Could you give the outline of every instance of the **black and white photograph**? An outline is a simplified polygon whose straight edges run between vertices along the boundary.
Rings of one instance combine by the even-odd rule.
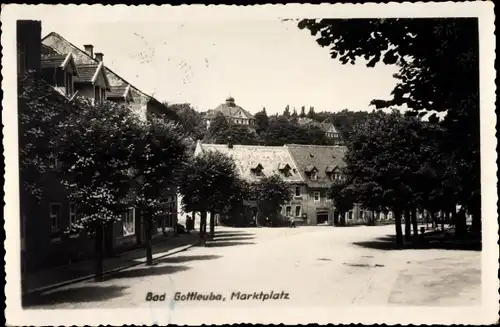
[[[491,324],[498,323],[498,237],[495,91],[495,48],[493,3],[476,2],[255,6],[4,5],[2,18],[3,136],[5,172],[6,325],[230,324],[234,323]]]

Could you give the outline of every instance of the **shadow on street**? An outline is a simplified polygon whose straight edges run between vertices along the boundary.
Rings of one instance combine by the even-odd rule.
[[[221,236],[217,236],[216,234],[215,241],[243,241],[255,239],[255,237],[251,236],[245,236],[239,237],[241,236],[230,237],[226,237],[226,235]]]
[[[100,302],[109,300],[124,295],[124,290],[128,287],[122,286],[83,286],[51,292],[49,293],[35,294],[27,296],[22,299],[22,306],[28,308],[33,306],[48,305],[53,305],[65,303],[92,302]]]
[[[193,256],[183,255],[185,256],[170,257],[166,257],[156,260],[155,261],[155,262],[160,263],[182,263],[192,261],[211,260],[220,258],[223,256],[217,255],[191,255]]]
[[[376,239],[372,241],[353,242],[354,245],[370,249],[385,250],[425,249],[461,250],[468,251],[481,251],[482,247],[481,241],[477,239],[470,239],[458,240],[451,238],[436,238],[430,237],[423,240],[417,240],[407,241],[402,245],[397,245],[395,235],[386,235],[388,236],[376,238]]]
[[[160,266],[152,265],[154,266],[145,267],[143,266],[140,268],[125,270],[107,275],[104,278],[105,280],[127,278],[133,278],[150,276],[163,275],[170,274],[190,269],[190,267],[184,266]]]
[[[225,247],[241,245],[250,245],[255,244],[257,243],[251,242],[247,242],[229,241],[216,241],[218,240],[214,241],[207,242],[206,247]]]

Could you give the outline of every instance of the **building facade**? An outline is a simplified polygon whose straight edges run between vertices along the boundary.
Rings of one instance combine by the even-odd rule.
[[[209,128],[211,121],[220,113],[227,119],[228,123],[243,125],[253,128],[256,122],[254,116],[246,110],[240,106],[236,104],[235,100],[232,96],[226,99],[225,103],[221,104],[214,109],[208,111],[204,117],[204,120],[207,128]]]
[[[35,72],[46,86],[47,93],[56,98],[60,97],[60,103],[68,103],[76,96],[86,98],[95,104],[105,101],[127,104],[133,112],[146,119],[150,113],[162,114],[168,109],[157,100],[139,90],[105,66],[103,60],[103,54],[93,52],[93,46],[86,45],[84,50],[78,48],[56,33],[52,33],[41,39],[41,21],[19,21],[17,26],[18,74],[20,76],[29,70]],[[40,199],[35,199],[21,187],[20,201],[21,205],[21,215],[20,219],[22,252],[21,256],[23,272],[29,272],[64,264],[92,256],[94,251],[94,240],[84,233],[64,233],[70,225],[79,219],[78,204],[69,202],[67,191],[57,176],[58,164],[57,155],[48,162],[49,170],[41,177],[42,193]],[[106,228],[104,235],[104,252],[109,254],[142,244],[145,236],[140,211],[132,207],[122,216],[121,220]],[[177,199],[175,189],[167,192],[167,208],[170,214],[154,224],[153,233],[160,236],[167,226],[173,226],[177,218]],[[19,112],[29,110],[29,108],[19,108]]]

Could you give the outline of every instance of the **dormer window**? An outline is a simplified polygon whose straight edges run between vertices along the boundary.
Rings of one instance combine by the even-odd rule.
[[[309,166],[306,166],[305,172],[308,174],[311,180],[317,180],[318,178],[318,170],[315,166],[311,165],[307,165]]]
[[[291,176],[290,169],[291,171],[291,167],[286,163],[280,163],[278,167],[278,170],[286,177],[287,177]]]
[[[250,168],[252,173],[256,176],[260,177],[263,176],[263,171],[262,173],[263,167],[260,163],[255,165],[254,165]]]
[[[317,171],[312,171],[310,174],[310,179],[313,180],[317,180],[318,178],[318,176]]]

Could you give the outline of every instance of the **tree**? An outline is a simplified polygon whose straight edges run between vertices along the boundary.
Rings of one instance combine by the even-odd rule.
[[[417,114],[424,114],[430,111],[448,112],[443,122],[446,139],[444,149],[455,161],[461,186],[459,196],[460,202],[473,214],[473,227],[480,230],[480,160],[479,89],[478,22],[477,18],[428,19],[306,19],[299,22],[298,27],[302,29],[306,28],[314,35],[318,36],[317,41],[319,45],[329,48],[331,56],[344,64],[349,63],[353,64],[362,56],[367,62],[367,66],[372,67],[379,63],[399,66],[399,72],[395,76],[399,81],[392,93],[392,100],[379,100],[375,99],[371,102],[378,108],[384,108],[405,105]],[[436,120],[436,116],[432,115],[429,120]]]
[[[301,118],[305,118],[306,116],[305,110],[305,106],[302,106],[301,108],[301,112],[299,116]]]
[[[307,118],[314,119],[315,117],[314,107],[312,106],[310,106],[307,116]]]
[[[177,121],[183,128],[194,140],[201,139],[205,136],[206,130],[201,114],[191,107],[191,105],[187,103],[180,104],[168,104],[168,107],[176,113],[177,117]]]
[[[78,203],[78,211],[80,218],[77,223],[70,225],[67,232],[77,232],[83,230],[95,237],[95,279],[99,282],[102,278],[102,263],[103,231],[121,218],[121,214],[127,209],[130,199],[126,196],[130,194],[131,151],[134,146],[135,131],[138,121],[129,108],[108,102],[94,106],[86,100],[78,100],[79,110],[71,113],[57,128],[60,136],[58,147],[61,164],[60,176],[69,193],[70,202]]]
[[[296,109],[294,108],[292,113],[291,118],[292,123],[296,123],[298,119],[298,115]]]
[[[218,112],[215,117],[212,121],[209,127],[207,137],[210,138],[214,138],[220,133],[224,132],[229,129],[229,123],[222,113]]]
[[[398,244],[402,244],[401,214],[412,209],[417,205],[418,191],[423,189],[420,177],[427,160],[427,148],[434,145],[426,136],[428,125],[417,118],[404,116],[395,110],[392,114],[377,113],[372,115],[355,131],[346,155],[346,172],[351,185],[355,188],[358,200],[365,206],[372,209],[383,208],[390,208],[394,213],[396,221],[396,236]],[[410,227],[410,220],[405,223]],[[406,233],[409,237],[409,229]]]
[[[37,77],[34,71],[30,71],[19,78],[18,103],[19,159],[20,171],[21,201],[32,199],[39,201],[42,196],[42,188],[41,177],[50,169],[49,164],[50,160],[56,159],[58,143],[60,132],[57,126],[73,112],[79,111],[75,103],[70,101],[45,82]],[[25,208],[25,204],[20,207]]]
[[[289,105],[287,105],[284,110],[283,115],[284,117],[289,118],[290,116],[290,109]]]
[[[345,226],[346,223],[345,218],[345,213],[351,210],[355,203],[355,189],[345,180],[341,180],[339,181],[335,181],[330,187],[328,191],[328,197],[333,200],[336,211],[340,217],[340,219],[338,222],[341,226]]]
[[[134,142],[131,161],[134,171],[132,177],[133,181],[139,179],[135,189],[134,200],[135,207],[140,211],[145,228],[146,264],[151,266],[153,262],[151,242],[153,221],[164,218],[167,214],[165,204],[168,194],[176,191],[175,182],[183,166],[189,159],[188,151],[189,145],[185,136],[180,126],[161,118],[151,118],[147,121],[139,123],[135,131],[137,132]]]
[[[185,164],[182,173],[179,178],[179,191],[183,198],[183,204],[185,212],[201,212],[200,233],[200,238],[205,242],[205,237],[204,226],[206,226],[206,220],[207,212],[212,212],[211,219],[215,215],[213,214],[222,212],[228,203],[228,199],[231,198],[237,176],[235,163],[231,158],[219,152],[213,151],[207,151],[193,158]]]
[[[255,114],[256,126],[256,131],[259,135],[268,129],[269,119],[266,112],[266,108],[264,106],[262,110],[262,111],[259,112]]]
[[[257,183],[252,186],[253,199],[254,197],[257,201],[258,217],[261,223],[266,223],[267,218],[269,218],[271,224],[276,224],[279,220],[278,214],[282,205],[286,202],[292,200],[292,192],[289,186],[283,180],[279,175],[271,175],[263,178]]]

